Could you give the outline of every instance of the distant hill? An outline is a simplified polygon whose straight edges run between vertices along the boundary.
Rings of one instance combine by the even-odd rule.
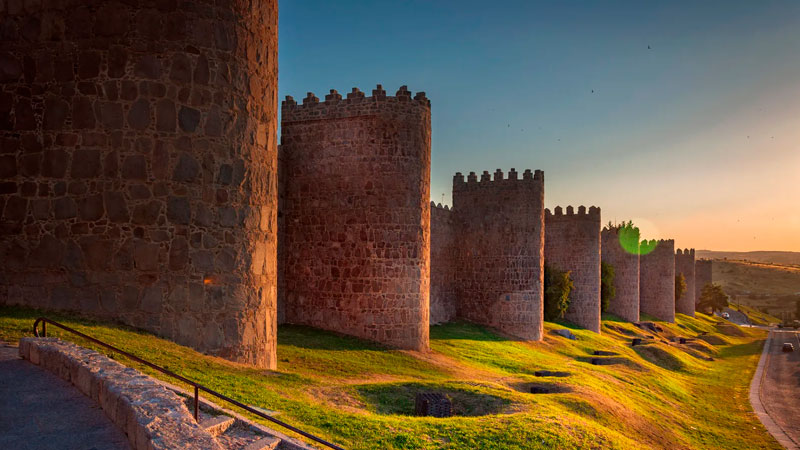
[[[696,258],[713,259],[743,260],[755,262],[785,265],[791,265],[800,266],[800,252],[780,251],[763,251],[741,252],[713,251],[711,250],[696,250]]]
[[[721,284],[726,293],[732,296],[732,302],[749,306],[783,319],[793,317],[797,307],[796,303],[800,298],[800,267],[794,265],[734,260],[715,259],[712,265],[713,282]],[[731,252],[714,252],[718,253],[733,253]]]

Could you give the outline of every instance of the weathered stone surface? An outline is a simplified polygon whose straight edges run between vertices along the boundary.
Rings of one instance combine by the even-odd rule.
[[[694,249],[677,249],[675,256],[675,275],[683,274],[686,285],[686,290],[682,296],[676,301],[676,312],[694,317],[695,313],[695,306],[696,302],[695,297],[695,253]]]
[[[126,433],[132,448],[162,450],[179,448],[184,449],[223,450],[217,440],[196,422],[180,397],[153,379],[135,370],[124,366],[96,352],[53,338],[21,338],[19,348],[19,355],[73,384],[85,395],[93,400],[118,427]]]
[[[599,208],[593,207],[587,209],[581,205],[576,213],[569,205],[565,215],[560,207],[556,207],[552,215],[549,210],[545,210],[545,244],[544,248],[545,264],[562,271],[569,271],[574,288],[570,293],[570,303],[565,316],[566,320],[595,332],[600,333],[601,317],[600,288],[601,252],[600,236],[601,228],[601,213]]]
[[[172,222],[178,224],[189,224],[191,220],[191,207],[188,199],[184,197],[169,197],[167,203],[167,218]]]
[[[172,176],[173,181],[186,182],[194,181],[199,174],[200,170],[200,166],[196,159],[191,155],[187,153],[181,153]]]
[[[251,5],[225,0],[208,5],[129,1],[82,4],[67,2],[35,2],[36,8],[19,8],[19,13],[1,19],[0,82],[0,217],[0,305],[14,292],[16,302],[33,306],[76,309],[146,329],[230,359],[270,368],[275,366],[277,155],[277,1],[267,0]],[[224,296],[213,298],[224,305],[212,315],[202,309],[193,312],[170,304],[169,292],[193,279],[224,279]],[[248,322],[231,334],[218,333],[206,340],[182,335],[180,323],[215,331],[226,317]],[[42,259],[52,246],[39,247],[45,236],[60,241],[65,256],[48,262]],[[204,252],[196,269],[189,253],[195,241]],[[162,308],[156,306],[148,286],[160,286]],[[215,23],[224,31],[223,47],[216,46]],[[226,185],[214,180],[227,167]],[[217,207],[229,208],[220,225]],[[203,248],[202,234],[215,235]],[[265,214],[257,216],[246,211],[263,209]],[[36,265],[26,264],[35,251]],[[252,254],[264,255],[254,262]]]
[[[705,286],[713,282],[712,275],[712,261],[705,259],[699,259],[695,261],[695,300],[696,304],[699,303],[702,291]]]
[[[605,228],[602,232],[601,238],[602,244],[602,261],[613,266],[615,273],[615,284],[616,296],[610,299],[608,311],[626,320],[633,322],[638,322],[640,313],[639,286],[639,276],[640,266],[638,249],[631,251],[622,247],[618,228]]]
[[[429,343],[429,224],[430,108],[427,101],[406,101],[398,97],[387,97],[381,102],[373,101],[294,106],[285,103],[282,110],[281,181],[285,199],[285,252],[281,260],[285,269],[286,318],[289,322],[306,324],[349,334],[403,348],[425,350]],[[270,275],[275,269],[269,258],[271,247],[255,246],[249,268],[254,276]],[[219,207],[220,225],[234,227],[241,222],[249,223],[247,210]],[[243,161],[238,157],[231,165],[231,186],[238,188],[247,175]],[[266,145],[271,138],[267,129],[259,124],[255,138],[258,145]],[[264,222],[268,230],[274,214],[263,209],[270,219]],[[233,44],[225,37],[224,46]]]
[[[100,159],[100,154],[99,150],[93,149],[76,149],[73,153],[73,159],[71,169],[71,176],[74,178],[93,178],[99,176],[101,168]]]
[[[658,241],[650,241],[649,245],[642,244],[642,248],[656,246],[650,253],[644,254],[640,257],[640,311],[667,322],[675,322],[675,271],[674,240],[660,240]]]

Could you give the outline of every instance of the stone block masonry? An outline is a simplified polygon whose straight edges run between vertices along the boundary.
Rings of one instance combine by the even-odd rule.
[[[640,267],[638,249],[624,249],[620,242],[619,228],[604,228],[601,234],[601,244],[602,248],[601,257],[602,261],[613,266],[615,273],[615,286],[616,294],[609,302],[608,311],[630,322],[638,322],[640,305],[639,292],[639,277]]]
[[[655,247],[650,253],[641,255],[640,260],[640,312],[651,315],[660,320],[671,322],[675,322],[675,271],[674,240],[660,240],[642,244],[642,248],[650,248]]]
[[[521,179],[514,169],[509,170],[507,179],[499,168],[494,174],[494,180],[486,170],[479,180],[474,172],[470,173],[466,181],[461,173],[455,174],[453,182],[453,210],[456,222],[456,291],[458,300],[457,317],[495,328],[507,334],[530,340],[542,340],[543,324],[543,309],[544,181],[544,172],[525,170]]]
[[[21,357],[51,372],[76,386],[82,393],[96,402],[115,425],[126,434],[132,449],[143,450],[193,449],[202,450],[222,450],[223,448],[213,436],[197,424],[182,400],[178,395],[162,386],[159,382],[131,368],[126,367],[94,351],[54,338],[21,338],[19,345],[19,353]]]
[[[429,345],[430,222],[430,103],[422,91],[413,96],[404,85],[391,97],[379,85],[369,98],[356,88],[344,98],[333,89],[322,103],[310,92],[300,106],[289,96],[282,104],[281,160],[285,170],[280,174],[285,210],[281,211],[285,226],[282,231],[286,321],[335,331],[406,349],[425,350]]]
[[[458,284],[456,278],[458,272],[455,262],[456,252],[460,242],[455,232],[455,223],[454,214],[449,207],[431,202],[431,248],[430,252],[431,268],[430,295],[430,324],[437,324],[450,322],[456,318],[458,301],[457,291]]]
[[[0,2],[0,182],[0,303],[79,311],[101,318],[116,319],[212,354],[266,368],[275,368],[277,157],[277,0],[195,2],[155,1],[93,2],[65,0],[24,2]]]
[[[700,300],[702,289],[707,285],[713,283],[712,274],[712,260],[704,259],[695,260],[695,307]]]
[[[566,320],[599,334],[601,323],[600,281],[601,277],[601,210],[593,206],[587,210],[585,206],[580,206],[576,214],[572,206],[567,206],[565,215],[561,207],[554,208],[554,212],[545,209],[545,227],[544,260],[546,265],[562,271],[569,271],[574,286],[570,296],[570,304],[565,316]]]
[[[676,301],[676,312],[694,317],[696,302],[695,297],[696,293],[695,254],[695,249],[677,249],[675,256],[675,271],[676,275],[683,274],[686,285],[686,290],[682,296]]]

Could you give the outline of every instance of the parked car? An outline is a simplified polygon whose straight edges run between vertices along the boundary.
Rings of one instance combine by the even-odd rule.
[[[723,312],[722,315],[723,318],[728,319],[730,318],[730,314],[727,312]]]
[[[784,343],[782,349],[783,352],[792,352],[794,351],[794,347],[792,343]]]

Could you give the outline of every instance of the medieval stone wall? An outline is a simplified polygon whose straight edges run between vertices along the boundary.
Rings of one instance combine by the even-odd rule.
[[[676,301],[676,312],[694,317],[696,300],[695,299],[696,292],[695,277],[695,249],[677,249],[675,256],[675,274],[683,274],[686,285],[686,290],[682,296]]]
[[[437,205],[431,202],[430,263],[431,270],[430,289],[430,324],[437,324],[450,322],[456,318],[457,311],[456,254],[456,250],[459,244],[459,239],[455,232],[454,214],[447,206]]]
[[[80,311],[100,317],[116,319],[225,358],[270,368],[275,367],[277,54],[277,0],[194,2],[129,0],[100,2],[64,1],[0,2],[0,299],[1,303]]]
[[[660,240],[656,242],[651,241],[650,245],[656,245],[651,252],[640,256],[640,312],[653,316],[660,320],[671,322],[675,322],[675,273],[674,240]],[[643,244],[642,247],[649,247]]]
[[[601,244],[602,248],[601,257],[602,261],[613,266],[615,273],[615,296],[609,300],[608,311],[628,321],[639,322],[639,254],[634,251],[625,250],[620,242],[617,228],[606,229],[601,232]]]
[[[311,92],[299,106],[290,96],[282,105],[281,157],[285,166],[284,255],[286,322],[305,324],[377,341],[396,347],[421,350],[428,348],[430,259],[430,103],[422,92],[413,97],[404,85],[392,98],[379,85],[368,98],[356,88],[344,99],[334,90],[321,103]]]
[[[601,232],[601,213],[599,208],[593,206],[587,210],[585,206],[580,206],[576,215],[572,206],[567,206],[565,215],[561,207],[555,207],[552,214],[549,209],[545,210],[545,231],[544,254],[545,264],[562,271],[569,271],[574,287],[570,294],[570,303],[564,319],[595,332],[600,332],[601,314],[600,292]]]
[[[700,300],[702,289],[707,285],[713,283],[712,274],[712,260],[704,259],[695,260],[695,306]]]
[[[458,243],[457,258],[457,277],[458,315],[464,319],[496,328],[508,334],[531,340],[541,340],[543,327],[543,302],[544,178],[543,172],[526,170],[521,179],[513,168],[505,179],[502,171],[497,169],[492,180],[489,172],[484,172],[479,182],[475,173],[471,171],[465,183],[462,173],[455,174],[453,184],[453,211],[456,215]]]

